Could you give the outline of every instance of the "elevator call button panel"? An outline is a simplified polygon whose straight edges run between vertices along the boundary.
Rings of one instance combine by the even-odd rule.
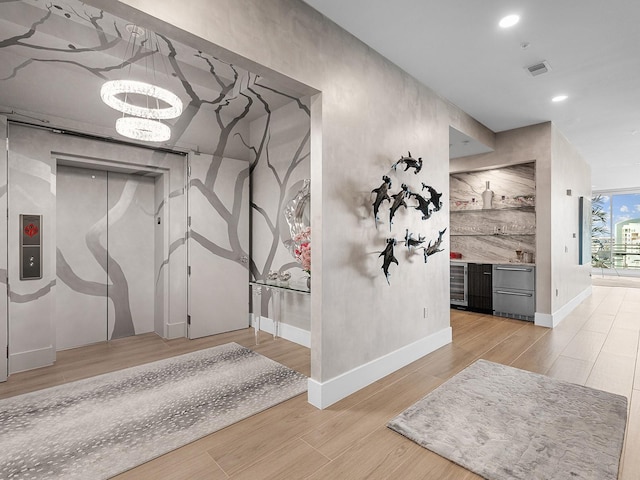
[[[35,215],[21,214],[20,219],[20,280],[38,279],[42,278],[42,215]]]

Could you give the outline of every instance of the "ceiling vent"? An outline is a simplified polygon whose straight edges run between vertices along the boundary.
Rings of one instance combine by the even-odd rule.
[[[531,76],[538,76],[546,73],[550,71],[551,67],[547,61],[544,61],[525,67],[528,72],[529,72]]]

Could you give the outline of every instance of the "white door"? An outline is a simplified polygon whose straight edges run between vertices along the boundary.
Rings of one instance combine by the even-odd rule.
[[[188,312],[190,320],[188,335],[191,339],[249,327],[249,289],[249,163],[245,161],[201,155],[189,155],[190,176],[188,196],[190,221],[189,236],[189,303]]]

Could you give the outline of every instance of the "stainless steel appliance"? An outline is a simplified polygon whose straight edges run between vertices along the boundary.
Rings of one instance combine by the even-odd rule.
[[[529,321],[534,321],[535,317],[535,267],[531,266],[507,265],[493,265],[493,315]]]
[[[463,262],[450,262],[450,302],[452,306],[459,306],[466,307],[468,304],[468,273],[467,264]]]

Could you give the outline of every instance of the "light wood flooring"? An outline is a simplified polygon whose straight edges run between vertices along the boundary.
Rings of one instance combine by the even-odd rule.
[[[627,396],[630,400],[630,411],[620,478],[624,480],[638,480],[640,475],[640,359],[638,352],[640,325],[640,289],[593,286],[593,294],[556,328],[552,330],[519,321],[452,310],[453,343],[409,365],[322,411],[310,406],[302,395],[120,475],[116,479],[323,479],[432,479],[471,480],[479,477],[400,436],[385,427],[388,421],[478,358],[482,358]],[[151,334],[58,353],[57,365],[11,376],[8,382],[0,385],[0,398],[14,395],[231,341],[253,348],[260,353],[308,375],[310,370],[309,350],[281,339],[272,340],[270,335],[262,334],[260,346],[254,346],[252,329],[192,341],[182,339],[166,341]]]

